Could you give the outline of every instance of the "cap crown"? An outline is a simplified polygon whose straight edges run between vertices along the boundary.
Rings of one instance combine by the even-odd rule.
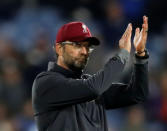
[[[71,22],[69,23],[68,23],[62,26],[59,30],[56,37],[56,43],[62,42],[65,41],[75,41],[77,42],[82,41],[90,37],[92,37],[91,33],[89,29],[84,23],[80,22]]]

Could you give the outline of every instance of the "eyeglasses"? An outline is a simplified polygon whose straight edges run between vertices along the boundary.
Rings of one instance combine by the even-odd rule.
[[[94,50],[94,46],[92,45],[88,45],[90,44],[86,45],[82,44],[79,42],[73,42],[67,41],[69,42],[62,42],[60,43],[64,45],[67,44],[72,45],[74,48],[79,49],[81,50],[84,46],[89,53],[90,53]]]

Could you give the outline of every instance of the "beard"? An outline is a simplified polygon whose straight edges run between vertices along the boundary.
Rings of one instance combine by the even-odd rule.
[[[89,58],[87,56],[83,55],[82,55],[75,57],[71,56],[70,54],[64,53],[64,62],[69,68],[70,69],[73,71],[78,72],[82,71],[85,67],[87,64]]]

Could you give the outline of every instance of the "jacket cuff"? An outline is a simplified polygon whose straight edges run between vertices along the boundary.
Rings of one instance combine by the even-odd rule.
[[[146,48],[145,51],[145,56],[139,56],[135,53],[134,63],[137,64],[143,64],[148,63],[149,53]]]
[[[148,62],[148,58],[144,59],[140,59],[135,57],[134,60],[134,64],[144,64]]]
[[[119,49],[118,54],[117,52],[116,57],[119,57],[122,63],[125,64],[128,62],[130,55],[130,54],[127,50],[123,49]]]

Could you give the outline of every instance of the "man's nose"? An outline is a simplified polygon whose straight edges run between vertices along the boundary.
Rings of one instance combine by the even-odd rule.
[[[88,50],[84,45],[82,48],[82,52],[81,50],[82,54],[87,55],[88,55]]]

